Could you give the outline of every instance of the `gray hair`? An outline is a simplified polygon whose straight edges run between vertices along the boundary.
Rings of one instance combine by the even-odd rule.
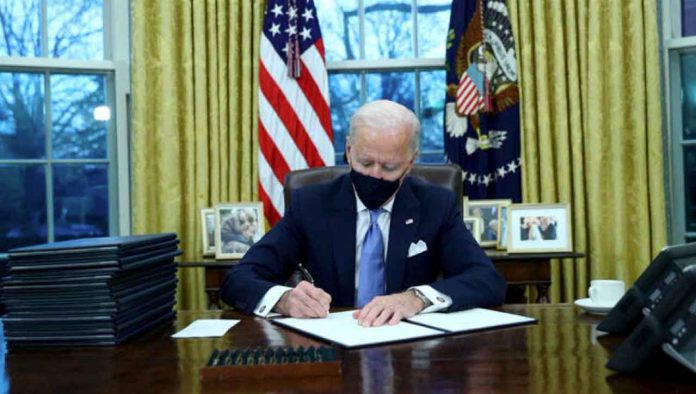
[[[387,100],[378,100],[362,105],[353,115],[350,122],[350,129],[348,138],[351,143],[354,142],[356,129],[363,127],[369,127],[380,130],[396,129],[402,126],[406,126],[410,128],[412,132],[409,146],[412,152],[418,151],[420,134],[420,123],[413,111],[398,103]]]

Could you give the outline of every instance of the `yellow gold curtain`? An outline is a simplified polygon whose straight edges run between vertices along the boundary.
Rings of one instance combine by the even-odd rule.
[[[569,301],[586,296],[588,281],[597,278],[616,278],[626,280],[629,287],[666,241],[666,219],[664,201],[663,152],[661,121],[657,18],[657,6],[654,0],[636,1],[612,0],[533,1],[511,0],[509,4],[516,41],[521,92],[523,183],[523,197],[526,202],[570,202],[572,210],[574,249],[586,254],[586,258],[552,263],[551,301]]]
[[[200,209],[219,202],[252,201],[257,198],[257,101],[258,45],[263,19],[264,1],[201,1],[137,0],[132,3],[132,180],[133,234],[170,231],[178,233],[184,254],[182,260],[201,259]],[[206,306],[202,269],[186,269],[179,272],[178,309],[199,309]]]

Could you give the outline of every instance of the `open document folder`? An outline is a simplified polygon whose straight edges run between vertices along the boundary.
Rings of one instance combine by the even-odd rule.
[[[418,315],[394,325],[385,325],[378,327],[361,327],[351,314],[355,311],[348,311],[329,314],[326,318],[311,319],[291,318],[274,319],[273,322],[340,345],[349,348],[418,339],[451,334],[535,323],[535,319],[529,317],[479,308],[451,313],[430,313]]]

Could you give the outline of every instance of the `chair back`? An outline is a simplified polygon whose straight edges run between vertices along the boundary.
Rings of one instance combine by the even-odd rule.
[[[462,200],[463,193],[462,174],[461,168],[455,164],[414,164],[414,165],[409,175],[419,178],[424,181],[453,191],[458,201]],[[292,192],[296,189],[313,184],[329,182],[349,172],[349,167],[345,165],[340,166],[324,167],[319,167],[292,171],[287,174],[285,179],[284,194],[284,200],[286,209],[290,205]]]

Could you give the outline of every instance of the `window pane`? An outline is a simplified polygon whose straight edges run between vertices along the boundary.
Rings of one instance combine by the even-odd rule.
[[[327,62],[347,60],[351,60],[360,58],[359,38],[359,23],[358,0],[323,0],[315,2],[321,29]]]
[[[385,99],[397,102],[407,107],[412,110],[415,110],[415,102],[414,98],[415,90],[415,72],[385,72],[383,73],[372,73],[366,74],[366,80],[367,90],[366,94],[368,102],[380,99]]]
[[[104,58],[103,9],[102,0],[46,0],[49,57],[79,59],[100,60]]]
[[[419,73],[420,83],[420,100],[421,140],[421,147],[420,162],[444,162],[443,120],[444,110],[445,70],[437,70],[435,71],[425,71]]]
[[[682,84],[683,98],[683,127],[684,139],[691,139],[696,138],[696,54],[682,54],[681,58]]]
[[[419,58],[444,58],[446,50],[446,40],[451,8],[451,0],[419,0],[417,10],[418,42]]]
[[[54,190],[54,216],[55,240],[59,241],[69,239],[87,237],[108,236],[108,188],[107,165],[87,165],[56,165],[53,170]]]
[[[105,110],[109,116],[110,112],[106,106],[105,77],[101,75],[78,75],[59,74],[51,76],[51,107],[53,154],[54,158],[106,158],[107,130],[109,119],[98,120],[94,118],[102,119],[98,111]]]
[[[41,44],[40,40],[41,34],[40,24],[41,0],[22,0],[8,1],[4,0],[0,2],[0,56],[33,57],[41,56]]]
[[[334,138],[334,149],[336,153],[336,164],[344,163],[343,155],[345,150],[345,142],[349,129],[350,118],[360,105],[360,75],[351,73],[333,73],[329,75],[329,83],[332,121]]]
[[[696,35],[696,0],[682,0],[682,36],[689,36]]]
[[[0,72],[0,159],[36,159],[45,157],[44,92],[44,75],[31,73],[22,73]]]
[[[415,57],[413,46],[413,28],[412,5],[410,0],[365,0],[365,59],[384,59],[411,58]]]
[[[687,231],[696,231],[696,147],[690,146],[685,148],[684,159],[684,177],[685,183],[684,187],[686,196],[685,197],[686,223]]]
[[[45,171],[43,165],[0,165],[0,179],[2,179],[2,187],[0,187],[0,234],[0,252],[4,252],[12,248],[43,243],[47,242],[46,219],[46,206]]]

